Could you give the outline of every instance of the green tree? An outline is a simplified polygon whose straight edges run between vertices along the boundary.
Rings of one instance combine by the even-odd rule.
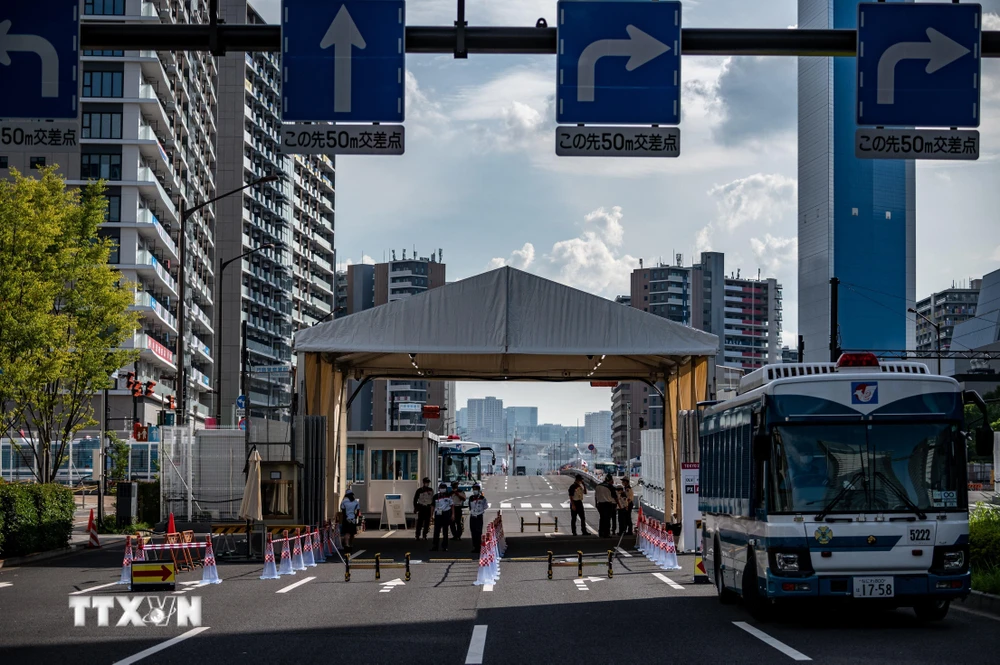
[[[107,206],[102,183],[91,184],[81,190],[68,190],[54,168],[44,169],[39,180],[24,177],[12,169],[12,180],[0,185],[0,241],[11,239],[0,250],[0,265],[10,256],[18,266],[27,264],[25,276],[16,277],[30,296],[17,303],[12,318],[30,323],[31,336],[11,332],[1,341],[10,346],[0,350],[5,375],[8,363],[12,370],[5,397],[17,405],[6,419],[22,421],[29,443],[21,448],[30,450],[38,482],[51,482],[67,456],[69,442],[81,429],[94,425],[92,401],[95,393],[110,385],[110,373],[135,360],[137,351],[119,348],[138,329],[138,314],[129,309],[134,303],[134,289],[108,261],[113,242],[97,235]],[[31,306],[34,312],[21,311]]]
[[[110,474],[111,479],[117,481],[127,480],[129,463],[129,458],[131,449],[127,442],[120,437],[113,431],[108,432],[109,439],[108,454],[111,460],[111,464],[112,468]]]

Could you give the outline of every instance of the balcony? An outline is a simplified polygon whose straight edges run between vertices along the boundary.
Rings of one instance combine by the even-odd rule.
[[[178,254],[176,245],[151,209],[143,207],[137,209],[136,222],[139,228],[140,235],[163,245],[169,254],[172,260],[178,260]]]
[[[177,296],[176,286],[176,282],[156,256],[146,249],[137,250],[136,263],[131,265],[120,265],[119,269],[131,267],[140,272],[148,272],[153,273],[170,292],[172,296]]]
[[[196,368],[192,368],[186,372],[189,382],[194,385],[196,391],[203,392],[211,392],[211,386],[209,377]]]
[[[134,308],[145,313],[152,313],[156,315],[161,322],[170,328],[171,332],[177,333],[177,321],[175,316],[167,310],[167,308],[158,301],[150,294],[146,292],[136,292]]]
[[[153,170],[153,169],[146,165],[140,165],[137,170],[137,184],[142,194],[149,198],[153,199],[168,212],[173,221],[178,221],[178,213],[170,195]]]
[[[174,364],[174,352],[150,336],[144,333],[136,333],[134,340],[134,347],[141,350],[140,357],[144,360],[150,361],[162,369],[176,371],[176,367]]]

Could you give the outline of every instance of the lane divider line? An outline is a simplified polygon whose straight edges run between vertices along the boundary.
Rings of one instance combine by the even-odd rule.
[[[359,558],[366,551],[365,549],[361,549],[356,552],[352,552],[351,555],[352,560]]]
[[[631,558],[633,556],[625,550],[619,546],[620,547],[616,547],[617,552],[622,556],[627,558]]]
[[[276,591],[276,593],[281,594],[286,593],[315,579],[315,576],[310,576],[290,585]]]
[[[678,584],[671,579],[661,573],[656,572],[651,574],[655,577],[659,579],[673,588],[678,590],[682,590],[685,588],[683,586]]]
[[[101,589],[109,587],[114,586],[119,583],[115,582],[104,584],[73,592],[69,593],[69,595],[81,595],[85,594]]]
[[[493,591],[495,585],[491,584],[486,584],[484,585],[483,586],[483,591],[485,592],[489,592]]]
[[[471,636],[469,647],[464,665],[482,665],[484,654],[487,631],[488,625],[476,625]]]
[[[742,621],[734,621],[733,624],[765,643],[797,661],[811,661],[811,658],[800,652],[762,631]]]
[[[130,665],[143,659],[197,635],[205,631],[209,630],[209,627],[199,627],[190,630],[160,644],[153,646],[125,659],[116,662],[114,665]]]
[[[385,534],[379,537],[382,538],[386,538],[390,536],[396,532],[395,530],[390,530]]]

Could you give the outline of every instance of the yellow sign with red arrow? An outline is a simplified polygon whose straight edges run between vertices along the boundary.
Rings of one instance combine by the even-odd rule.
[[[173,562],[132,562],[131,569],[132,590],[173,590],[175,586],[175,570]]]

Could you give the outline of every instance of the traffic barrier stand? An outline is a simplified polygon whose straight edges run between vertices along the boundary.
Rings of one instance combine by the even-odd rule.
[[[134,561],[139,562],[144,562],[147,560],[145,552],[144,541],[141,535],[137,535],[136,540],[136,552],[135,556]]]
[[[506,553],[507,545],[503,529],[502,512],[498,511],[498,515],[494,519],[492,523],[494,526],[494,532],[497,537],[497,545],[498,553],[501,557]]]
[[[543,526],[554,526],[554,532],[558,532],[558,516],[553,516],[553,522],[542,522],[541,516],[538,516],[537,522],[528,522],[529,526],[535,526],[537,523],[537,529],[540,533]],[[523,516],[520,519],[520,530],[523,534],[526,522]]]
[[[672,532],[666,529],[664,556],[665,569],[670,570],[679,570],[681,567],[678,562],[675,544]]]
[[[303,564],[307,567],[315,567],[317,565],[313,556],[312,536],[310,531],[310,527],[306,527],[306,532],[303,537]]]
[[[132,544],[132,536],[127,536],[125,550],[123,561],[121,576],[118,582],[119,585],[131,585],[131,566],[133,561]]]
[[[345,555],[344,559],[345,567],[345,582],[351,582],[351,569],[356,569],[375,570],[375,581],[381,580],[381,571],[383,568],[396,569],[404,569],[404,573],[405,581],[410,581],[411,577],[410,564],[410,553],[406,551],[403,563],[397,563],[393,560],[382,562],[380,553],[376,553],[373,559],[352,561],[349,553]]]
[[[582,551],[578,550],[576,561],[554,561],[552,552],[548,550],[547,555],[548,570],[547,575],[548,579],[553,579],[553,567],[577,567],[577,577],[582,579],[585,566],[593,566],[595,565],[606,566],[608,579],[613,578],[614,573],[613,568],[613,564],[614,550],[607,550],[607,556],[606,561],[585,561],[584,556]]]
[[[489,557],[490,561],[490,573],[494,584],[498,581],[500,576],[499,561],[501,557],[498,546],[497,530],[491,528],[489,549],[490,551]]]
[[[89,536],[88,548],[100,548],[101,546],[94,517],[94,510],[91,508],[87,529]]]
[[[316,563],[325,562],[327,558],[327,555],[322,545],[321,529],[319,528],[312,532],[313,540],[313,552]]]
[[[300,529],[296,527],[296,531],[292,545],[292,569],[298,571],[306,570],[302,552]]]
[[[278,570],[279,575],[296,575],[295,571],[292,566],[291,556],[290,551],[288,531],[286,529],[283,533],[282,543],[283,543],[279,572]]]
[[[339,523],[333,525],[333,530],[334,534],[333,537],[334,548],[339,551],[342,551],[344,548],[341,538],[340,527]]]
[[[480,586],[494,583],[490,574],[490,551],[488,535],[481,535],[481,542],[479,563],[477,575],[474,585]]]
[[[206,537],[206,551],[203,563],[203,576],[201,582],[203,584],[221,584],[222,582],[218,574],[213,548],[211,540],[211,534]]]
[[[260,578],[262,580],[277,579],[280,577],[275,562],[272,539],[269,533],[267,537],[265,549],[265,560],[263,572]]]

